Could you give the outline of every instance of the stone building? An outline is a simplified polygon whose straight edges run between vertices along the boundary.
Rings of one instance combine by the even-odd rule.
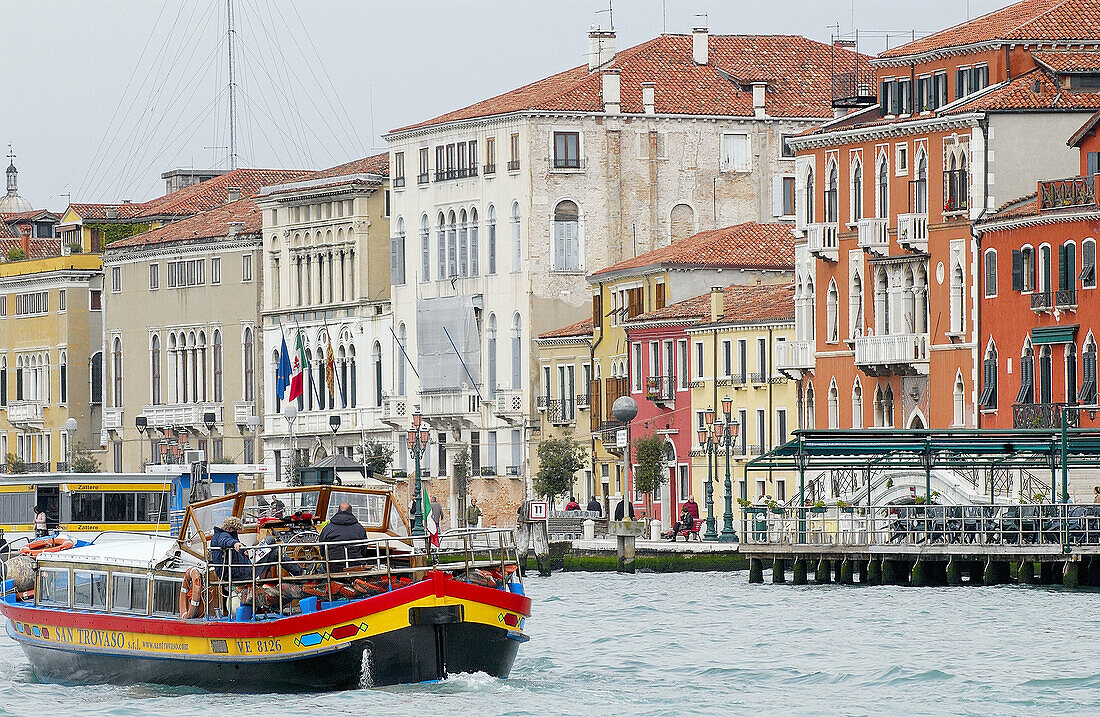
[[[446,473],[457,451],[468,447],[482,466],[496,469],[472,488],[502,496],[502,506],[489,519],[510,522],[527,474],[537,372],[531,337],[584,318],[591,310],[586,274],[708,228],[743,222],[794,218],[794,163],[784,140],[833,116],[829,92],[832,69],[853,66],[856,54],[795,36],[716,36],[701,28],[689,35],[665,35],[616,53],[614,32],[593,31],[589,37],[589,62],[505,94],[389,133],[394,232],[393,291],[396,333],[394,352],[406,351],[418,372],[395,397],[395,407],[419,406],[440,441],[431,455],[431,470]],[[436,318],[448,315],[447,332]],[[392,416],[403,427],[408,415]]]

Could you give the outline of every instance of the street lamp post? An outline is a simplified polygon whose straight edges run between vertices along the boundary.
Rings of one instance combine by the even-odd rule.
[[[208,431],[209,443],[209,454],[205,456],[208,463],[214,458],[214,431],[217,420],[217,414],[211,411],[203,412],[203,422]]]
[[[704,413],[705,426],[699,430],[699,442],[703,447],[707,457],[708,475],[706,490],[707,527],[704,536],[704,540],[713,541],[718,539],[713,496],[713,480],[714,476],[713,461],[716,446],[713,433],[715,417],[715,412],[713,408],[709,407]]]
[[[719,542],[737,542],[737,536],[733,526],[732,495],[732,487],[730,469],[730,462],[731,444],[738,434],[739,424],[732,421],[732,399],[727,395],[722,401],[722,406],[725,422],[723,428],[723,438],[725,445],[725,459],[724,504],[723,527]]]
[[[148,420],[146,416],[142,415],[135,416],[135,426],[139,433],[140,438],[139,441],[139,454],[143,443],[145,434],[148,428]]]
[[[68,473],[75,473],[73,464],[75,455],[74,442],[75,434],[78,428],[78,421],[73,417],[69,417],[65,423],[65,428],[68,438]]]
[[[624,425],[626,436],[626,444],[623,450],[623,478],[629,487],[631,449],[632,447],[630,429],[630,424],[638,414],[638,406],[635,400],[628,396],[620,396],[612,404],[612,416]],[[629,489],[624,492],[623,501],[625,506],[631,502]],[[624,507],[624,518],[630,518],[632,509],[628,509]]]
[[[421,457],[426,450],[430,442],[430,432],[426,424],[424,424],[422,415],[419,409],[412,416],[412,426],[407,433],[407,448],[413,455],[415,466],[415,472],[414,495],[412,511],[413,524],[411,533],[415,536],[425,536],[422,510]]]
[[[297,463],[298,459],[296,449],[294,431],[294,424],[298,414],[298,410],[297,405],[293,402],[288,402],[283,413],[284,417],[288,424],[289,436],[289,442],[291,453],[291,464],[290,468],[291,472],[290,478],[288,484],[294,485],[295,474],[298,468]]]
[[[1068,414],[1072,411],[1076,411],[1079,417],[1081,411],[1087,412],[1090,419],[1094,419],[1100,407],[1094,404],[1083,406],[1062,406],[1060,411],[1061,449],[1061,467],[1062,503],[1069,503],[1068,486],[1068,439],[1067,422]],[[1052,502],[1055,502],[1056,492],[1052,489]]]
[[[247,417],[246,425],[251,437],[251,451],[244,456],[246,463],[256,463],[255,457],[256,449],[256,442],[260,420],[259,416],[251,415]],[[261,490],[264,488],[264,477],[262,472],[255,473],[254,485],[256,489]]]
[[[342,421],[340,415],[331,415],[329,418],[329,426],[332,433],[332,449],[331,454],[333,458],[334,472],[334,479],[335,477],[335,458],[336,452],[335,437],[341,426]]]

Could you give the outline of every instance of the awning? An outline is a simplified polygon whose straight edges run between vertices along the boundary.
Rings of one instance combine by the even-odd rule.
[[[1055,326],[1047,326],[1034,328],[1031,332],[1032,345],[1043,345],[1069,343],[1074,342],[1076,333],[1079,327],[1078,325],[1059,325]]]

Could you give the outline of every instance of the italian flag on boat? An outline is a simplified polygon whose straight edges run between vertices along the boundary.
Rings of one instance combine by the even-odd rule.
[[[430,502],[427,491],[423,489],[422,494],[422,505],[421,509],[424,522],[425,530],[430,540],[431,544],[437,547],[440,545],[440,540],[439,527],[433,516]]]
[[[300,330],[297,332],[295,354],[292,361],[292,368],[289,394],[286,400],[292,401],[303,395],[303,373],[306,359],[304,347]]]

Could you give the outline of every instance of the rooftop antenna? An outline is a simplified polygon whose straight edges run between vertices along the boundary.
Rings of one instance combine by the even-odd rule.
[[[667,0],[662,0],[662,35],[667,34]]]
[[[229,104],[229,169],[234,171],[237,167],[236,132],[236,92],[234,58],[234,47],[235,31],[233,21],[233,0],[226,0],[228,21],[227,43],[228,47],[228,82]]]
[[[703,20],[701,24],[709,29],[709,13],[704,11],[705,12],[695,14],[695,18],[702,18]]]
[[[224,150],[230,149],[225,146],[206,146],[202,149],[206,150],[210,150],[212,154],[212,164],[211,169],[217,169],[217,161],[215,151],[219,149]]]
[[[596,11],[596,14],[601,14],[606,13],[609,15],[610,31],[614,31],[613,10],[613,0],[608,0],[608,8],[605,10],[600,10]]]

